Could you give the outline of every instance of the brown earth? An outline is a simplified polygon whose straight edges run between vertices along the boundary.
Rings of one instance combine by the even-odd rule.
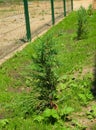
[[[93,0],[93,8],[96,9],[96,0]]]

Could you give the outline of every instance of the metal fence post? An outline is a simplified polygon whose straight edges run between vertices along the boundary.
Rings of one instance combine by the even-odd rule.
[[[73,12],[73,0],[71,0],[71,9]]]
[[[25,18],[26,26],[26,30],[27,40],[30,41],[31,41],[31,36],[30,23],[29,17],[28,4],[28,0],[23,0],[24,4],[24,8]]]
[[[66,0],[63,0],[64,12],[64,16],[66,16]]]
[[[55,20],[54,11],[54,0],[51,0],[51,6],[52,18],[52,24],[54,25],[55,24]]]

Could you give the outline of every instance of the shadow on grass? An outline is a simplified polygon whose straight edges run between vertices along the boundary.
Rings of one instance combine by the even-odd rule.
[[[93,82],[92,89],[91,90],[95,98],[96,98],[96,54],[95,52],[94,64],[94,68],[93,75],[94,73]]]

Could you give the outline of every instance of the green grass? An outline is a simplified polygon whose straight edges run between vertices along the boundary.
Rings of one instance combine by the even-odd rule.
[[[96,125],[92,125],[94,126],[90,129],[95,130],[96,130]]]
[[[57,92],[58,98],[58,106],[62,108],[62,110],[64,106],[71,107],[74,109],[74,112],[77,112],[81,110],[83,106],[87,106],[89,102],[93,99],[93,97],[90,91],[90,89],[92,86],[93,79],[93,75],[91,72],[84,74],[82,74],[83,70],[87,68],[88,69],[92,68],[94,65],[94,56],[96,49],[96,16],[96,12],[92,13],[94,14],[88,18],[88,30],[89,28],[88,38],[77,41],[78,40],[74,40],[74,37],[76,37],[76,33],[77,19],[76,12],[73,12],[57,25],[51,28],[46,34],[39,39],[39,38],[32,43],[31,43],[22,51],[18,53],[12,58],[10,59],[1,66],[0,67],[0,114],[5,120],[7,117],[7,122],[6,120],[0,121],[0,127],[3,129],[6,125],[6,129],[11,130],[15,129],[16,126],[18,130],[23,130],[25,127],[25,130],[37,129],[40,128],[40,130],[46,130],[50,129],[55,130],[66,130],[68,129],[61,126],[63,125],[53,125],[55,126],[45,124],[45,125],[41,123],[40,124],[32,122],[33,118],[23,119],[22,116],[19,116],[19,113],[22,113],[22,111],[17,111],[14,116],[14,112],[10,109],[14,107],[17,101],[19,103],[20,98],[24,98],[24,96],[30,94],[26,91],[34,89],[33,88],[30,73],[31,73],[32,57],[34,53],[34,46],[36,45],[38,46],[40,42],[40,39],[42,40],[42,38],[49,34],[52,34],[54,39],[57,43],[58,56],[57,57],[58,60],[60,65],[58,69],[57,68],[57,73],[61,82],[57,87],[61,92],[61,90],[63,91],[58,94]],[[76,130],[81,128],[80,126],[76,126]],[[76,77],[75,74],[79,74]],[[73,129],[72,127],[68,130]]]

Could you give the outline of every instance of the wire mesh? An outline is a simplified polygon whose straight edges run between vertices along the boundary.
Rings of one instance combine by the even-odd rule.
[[[66,0],[66,12],[69,13],[73,10],[72,9],[71,0]]]
[[[51,9],[50,0],[46,0],[48,1],[44,0],[40,1],[42,0],[36,0],[34,1],[30,1],[28,2],[29,8],[30,23],[31,28],[32,36],[33,37],[37,35],[46,28],[50,27],[51,23]]]
[[[57,21],[62,18],[64,17],[64,11],[63,0],[55,0],[54,3],[54,7],[55,17],[55,21]]]
[[[23,44],[20,44],[26,41],[26,29],[24,11],[24,5],[23,0],[0,0],[0,58],[4,57],[6,55]],[[38,34],[47,28],[49,28],[52,24],[51,4],[51,1],[49,0],[28,0],[28,7],[29,13],[30,23],[32,38],[35,36],[38,36]],[[54,2],[54,9],[55,21],[59,20],[59,19],[63,18],[64,14],[64,7],[63,0],[53,0]],[[71,8],[71,0],[66,0],[67,11],[69,12]]]
[[[12,51],[17,48],[21,45],[20,43],[20,39],[22,39],[26,34],[25,25],[24,12],[23,5],[23,1],[21,0],[18,1],[20,2],[16,2],[11,0],[6,0],[2,3],[1,1],[0,6],[0,58],[4,57],[6,55]]]

